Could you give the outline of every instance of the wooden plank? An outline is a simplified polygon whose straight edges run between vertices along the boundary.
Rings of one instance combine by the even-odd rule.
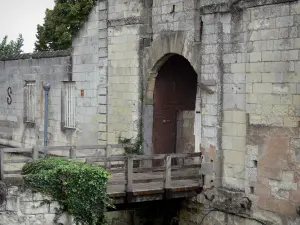
[[[133,180],[133,183],[148,183],[155,182],[164,181],[165,179],[164,177],[160,177],[158,178],[142,178],[144,179],[138,178]]]
[[[4,170],[4,174],[21,174],[22,172],[22,170]]]
[[[126,190],[128,192],[132,192],[133,190],[133,161],[132,157],[128,157],[127,160],[127,166],[126,179],[127,183]]]
[[[108,145],[105,152],[106,156],[106,158],[110,158],[112,153],[112,147],[109,145]],[[106,161],[105,163],[105,167],[106,169],[110,169],[111,167],[111,165],[110,161]]]
[[[103,157],[87,157],[86,160],[90,163],[95,162],[99,162],[114,161],[125,161],[127,160],[127,156],[113,156],[111,157],[107,157],[109,158]]]
[[[84,145],[82,146],[72,146],[72,147],[77,150],[81,150],[102,149],[106,149],[107,147],[107,145]],[[50,151],[63,150],[69,150],[71,146],[70,146],[47,146],[42,148],[42,151],[46,151],[46,150]],[[122,144],[111,144],[113,145],[109,145],[113,148],[120,148],[129,147],[133,147],[133,145],[131,144],[126,144],[128,145]]]
[[[126,169],[122,168],[118,169],[113,169],[107,170],[108,172],[112,174],[119,173],[124,173],[125,174],[126,173]]]
[[[182,175],[172,176],[172,180],[198,180],[200,176],[201,175],[190,175],[186,174],[188,175]]]
[[[171,161],[172,157],[171,156],[167,156],[165,162],[165,167],[164,188],[166,189],[170,189],[171,187]]]
[[[0,149],[0,180],[3,180],[4,178],[4,150],[2,149]]]
[[[33,160],[31,159],[12,159],[8,160],[4,160],[4,164],[13,163],[11,164],[16,163],[25,163],[30,162]]]
[[[164,160],[166,156],[165,154],[158,154],[156,155],[135,155],[134,154],[133,159],[138,161],[147,160]]]
[[[106,145],[87,145],[85,146],[73,146],[74,149],[79,150],[86,150],[101,149],[105,149],[106,147]]]
[[[170,157],[178,159],[181,158],[190,158],[197,157],[201,157],[202,153],[198,152],[196,153],[188,153],[172,154],[168,154],[168,156],[172,156]]]
[[[186,169],[191,168],[201,168],[201,164],[192,164],[190,165],[184,165],[176,166],[172,166],[172,170]]]
[[[2,151],[4,151],[6,153],[32,153],[32,148],[25,148],[27,149],[21,148],[3,148]]]

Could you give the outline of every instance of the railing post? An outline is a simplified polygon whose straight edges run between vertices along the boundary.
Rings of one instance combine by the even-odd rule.
[[[70,159],[75,160],[76,158],[76,149],[72,146],[70,149],[69,155]]]
[[[0,180],[3,180],[4,178],[4,153],[3,149],[0,149]]]
[[[33,161],[39,160],[38,159],[38,153],[39,155],[38,151],[38,147],[36,146],[32,148],[32,157]]]
[[[166,189],[167,190],[171,188],[171,156],[166,156],[165,163],[165,176],[164,189]]]
[[[127,203],[131,203],[132,202],[133,190],[133,160],[132,156],[128,156],[127,159],[127,164],[126,179],[127,183],[126,188],[126,201]]]
[[[111,157],[112,153],[112,147],[113,146],[109,145],[106,147],[106,151],[105,154],[106,158],[107,158]],[[111,162],[109,161],[105,161],[105,168],[107,169],[111,169]]]

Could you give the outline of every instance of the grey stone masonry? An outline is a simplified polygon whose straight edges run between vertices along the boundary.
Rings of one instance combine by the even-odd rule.
[[[107,1],[99,1],[97,5],[91,13],[88,20],[77,36],[73,39],[73,80],[76,81],[76,90],[77,94],[76,103],[77,120],[78,120],[77,134],[80,134],[74,139],[78,143],[101,144],[106,144],[107,118],[107,68],[108,64],[107,57],[108,53],[107,46],[107,18],[108,14],[107,9],[108,5]],[[83,96],[78,95],[83,91],[84,92]]]

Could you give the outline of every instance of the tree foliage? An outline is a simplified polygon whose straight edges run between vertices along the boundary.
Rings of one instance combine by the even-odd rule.
[[[100,167],[78,162],[57,158],[46,158],[26,164],[22,169],[24,177],[25,185],[30,189],[37,192],[51,196],[53,200],[58,202],[61,207],[58,211],[58,215],[64,212],[66,212],[74,217],[76,224],[98,225],[102,225],[106,224],[105,216],[106,208],[111,205],[111,201],[107,195],[107,184],[110,174]]]
[[[77,34],[77,33],[87,19],[91,11],[96,4],[98,0],[56,0],[54,10],[47,9],[46,14],[43,25],[38,25],[37,28],[37,35],[36,33],[37,40],[35,44],[35,51],[63,50],[71,47],[72,43],[72,37]]]
[[[19,34],[19,36],[15,41],[11,40],[12,41],[8,42],[8,36],[5,36],[1,42],[0,43],[0,56],[7,56],[19,54],[23,52],[22,49],[22,48],[24,44],[24,40],[21,34]]]

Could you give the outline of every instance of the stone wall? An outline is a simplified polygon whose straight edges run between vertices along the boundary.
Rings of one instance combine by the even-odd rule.
[[[33,54],[33,59],[29,57],[24,59],[0,61],[0,72],[1,82],[0,86],[1,96],[0,112],[1,122],[0,126],[1,138],[1,144],[17,146],[32,146],[43,143],[44,117],[44,94],[43,86],[50,82],[51,88],[49,95],[49,141],[51,145],[61,145],[70,142],[68,135],[61,132],[61,103],[62,81],[68,81],[72,71],[69,51],[64,53],[53,58],[43,58]],[[34,124],[28,124],[24,119],[26,112],[26,108],[27,100],[24,94],[24,88],[27,81],[35,81],[36,85],[36,100],[35,111],[36,119]],[[11,92],[8,93],[10,87]],[[50,53],[48,57],[52,55]]]
[[[60,207],[55,201],[50,203],[44,202],[52,199],[39,193],[33,193],[29,190],[25,190],[21,187],[13,186],[8,188],[7,192],[6,201],[2,204],[0,204],[0,224],[3,225],[5,224],[10,225],[37,225],[41,224],[46,225],[51,225],[55,224],[54,222],[56,210]],[[107,212],[108,225],[119,225],[132,224],[131,211],[122,211],[118,212]],[[72,217],[66,214],[64,214],[58,219],[58,223],[65,225],[69,225],[74,224]]]
[[[77,104],[76,108],[78,125],[76,129],[76,137],[73,143],[83,145],[83,143],[92,145],[101,144],[106,144],[107,118],[107,68],[108,64],[107,59],[107,1],[99,1],[90,14],[88,21],[87,21],[73,40],[73,51],[72,55],[73,59],[73,78],[76,82],[77,98]],[[80,97],[81,90],[84,90],[84,96]]]
[[[108,132],[107,137],[108,143],[117,143],[119,138],[133,138],[133,141],[137,137],[140,126],[139,122],[140,114],[140,66],[139,59],[142,22],[141,14],[143,9],[141,2],[137,0],[125,1],[115,1],[109,1],[108,22],[109,24],[108,31],[108,102],[109,106],[108,111]]]

